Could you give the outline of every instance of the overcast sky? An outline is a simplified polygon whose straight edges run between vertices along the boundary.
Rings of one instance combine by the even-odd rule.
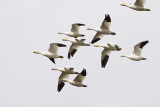
[[[159,0],[147,0],[145,7],[150,8],[151,12],[141,12],[132,10],[126,7],[121,7],[120,3],[130,3],[135,1],[133,0],[0,0],[0,47],[1,51],[0,58],[0,107],[64,107],[62,106],[70,107],[148,107],[160,107],[160,68],[159,64],[160,58],[160,44],[159,29],[160,27]],[[86,35],[87,42],[91,41],[96,32],[94,31],[86,31],[87,27],[99,27],[107,13],[110,14],[112,21],[111,30],[118,34],[114,36],[110,35],[105,36],[101,41],[97,42],[97,44],[101,44],[109,42],[113,42],[119,45],[123,49],[120,51],[111,53],[108,63],[105,69],[101,67],[101,54],[102,48],[88,47],[80,47],[74,57],[69,60],[67,58],[68,51],[71,43],[62,41],[63,38],[71,38],[64,35],[58,35],[57,32],[70,31],[72,23],[84,23],[86,26],[80,28],[80,32]],[[68,66],[74,67],[77,72],[81,72],[84,67],[87,71],[87,76],[83,83],[89,86],[87,87],[74,87],[67,83],[60,93],[57,92],[57,85],[60,72],[50,70],[54,67],[63,67]],[[66,44],[67,48],[60,48],[58,53],[64,56],[64,59],[56,59],[56,65],[52,63],[49,59],[41,55],[33,54],[33,51],[46,51],[49,47],[49,43],[59,42]],[[147,58],[147,60],[138,62],[130,60],[129,59],[120,57],[123,54],[131,54],[133,51],[133,46],[138,43],[145,40],[149,40],[149,42],[143,49],[142,56]],[[72,79],[77,75],[72,75],[70,79]]]

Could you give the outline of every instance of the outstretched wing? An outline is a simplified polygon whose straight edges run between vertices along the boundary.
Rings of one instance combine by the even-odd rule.
[[[101,39],[101,38],[105,35],[97,32],[92,41],[90,42],[93,44]]]
[[[73,24],[72,25],[71,31],[74,32],[79,33],[79,26],[85,26],[85,24],[77,23]]]
[[[142,42],[141,42],[137,44],[134,46],[134,50],[133,54],[140,56],[141,56],[141,53],[144,46],[148,43],[150,42],[147,40]]]
[[[52,53],[56,53],[57,55],[58,48],[61,47],[66,47],[66,45],[59,43],[51,43],[49,48],[48,51]]]
[[[136,0],[135,4],[133,5],[144,7],[144,5],[146,1],[147,0]]]
[[[71,55],[73,57],[77,50],[78,50],[79,46],[80,45],[72,44],[70,47],[68,54],[68,59],[70,59]]]
[[[87,74],[86,69],[83,69],[81,73],[77,75],[75,79],[73,80],[76,82],[82,83],[85,78]]]
[[[109,59],[109,56],[111,52],[111,50],[105,49],[104,49],[101,54],[101,64],[102,68],[106,68],[105,67]]]
[[[61,74],[59,78],[57,91],[60,92],[64,86],[65,84],[63,81],[64,79],[68,79],[69,75],[70,74],[62,73]]]
[[[106,13],[105,18],[102,23],[101,28],[104,29],[109,29],[109,28],[111,25],[111,19],[108,13],[107,15]]]

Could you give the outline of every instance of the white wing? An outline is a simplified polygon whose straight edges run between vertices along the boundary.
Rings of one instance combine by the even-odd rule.
[[[86,26],[84,24],[78,23],[74,23],[76,24],[72,24],[72,26],[71,31],[74,32],[79,33],[79,26]]]
[[[82,83],[85,78],[87,73],[86,74],[86,69],[83,69],[81,73],[77,75],[75,79],[73,81],[77,82]]]
[[[101,39],[104,35],[105,34],[97,33],[96,34],[91,42],[93,44]]]
[[[146,1],[147,0],[136,0],[135,4],[133,5],[144,7],[144,5]]]
[[[63,81],[64,79],[68,79],[69,75],[70,74],[62,73],[61,74],[59,78],[57,91],[60,92],[63,87],[64,87],[65,83]]]
[[[49,48],[48,51],[52,53],[56,53],[57,55],[58,48],[61,47],[66,47],[66,45],[58,43],[51,43]]]
[[[148,39],[147,41],[144,41],[139,43],[134,46],[134,50],[133,54],[136,55],[141,56],[141,53],[144,46],[148,43],[149,43]]]
[[[78,50],[79,46],[80,45],[72,44],[70,47],[68,54],[68,58],[70,59],[71,55],[73,57],[77,50]]]
[[[109,59],[109,56],[111,52],[111,50],[105,49],[104,49],[101,54],[101,64],[102,68],[106,68],[105,67]]]
[[[105,18],[101,26],[102,29],[109,29],[109,28],[111,25],[111,19],[108,13],[107,15],[106,13]]]

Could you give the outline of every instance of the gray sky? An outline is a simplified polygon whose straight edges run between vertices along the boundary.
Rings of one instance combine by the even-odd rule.
[[[0,69],[0,107],[61,107],[65,106],[70,107],[130,107],[160,107],[160,76],[159,57],[160,53],[159,46],[159,35],[160,17],[159,13],[160,7],[159,8],[160,0],[147,0],[145,7],[151,8],[151,12],[138,12],[125,7],[121,7],[120,4],[125,2],[126,3],[134,2],[134,0],[81,0],[77,1],[73,0],[0,0],[0,33],[1,37],[0,42],[0,50],[1,48],[0,61],[1,66]],[[123,50],[119,52],[112,52],[106,68],[102,70],[100,61],[102,48],[88,47],[81,47],[70,61],[67,58],[67,54],[71,43],[62,41],[63,38],[70,38],[64,35],[58,35],[57,32],[70,30],[72,23],[77,23],[77,22],[86,24],[86,27],[81,27],[80,32],[85,34],[88,42],[91,41],[96,32],[92,31],[86,31],[87,27],[100,27],[106,13],[110,14],[112,22],[111,30],[118,34],[115,36],[105,36],[102,41],[96,42],[100,44],[111,42],[117,43]],[[85,88],[81,87],[82,88],[74,87],[67,83],[60,93],[57,92],[57,83],[60,72],[56,71],[51,71],[51,68],[56,67],[62,67],[67,65],[74,67],[79,73],[83,68],[87,68],[87,76],[84,82],[89,87]],[[48,50],[49,44],[55,42],[60,42],[66,44],[68,48],[61,48],[58,53],[66,57],[63,59],[56,59],[56,66],[44,56],[33,54],[33,51],[37,50],[42,51]],[[138,43],[145,40],[149,40],[149,44],[144,47],[142,54],[148,60],[137,62],[125,58],[121,58],[120,54],[131,54],[133,51],[133,46]],[[70,79],[74,79],[75,75],[72,75]]]

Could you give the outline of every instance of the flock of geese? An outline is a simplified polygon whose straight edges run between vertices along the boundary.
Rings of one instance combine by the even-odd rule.
[[[72,43],[68,52],[68,59],[69,59],[74,56],[74,55],[80,46],[90,46],[95,43],[102,39],[103,36],[106,35],[116,35],[116,33],[110,30],[111,23],[111,19],[109,14],[106,14],[104,19],[100,28],[87,28],[87,30],[92,30],[96,31],[96,33],[91,42],[92,43],[86,43],[85,40],[87,39],[80,39],[80,37],[84,37],[86,35],[79,33],[79,30],[80,26],[85,26],[85,24],[78,23],[72,24],[72,27],[70,31],[66,32],[60,32],[57,34],[63,34],[73,38],[74,39],[68,39],[66,38],[62,40],[64,41],[68,41]],[[62,72],[59,78],[57,91],[60,92],[64,86],[65,84],[65,82],[67,82],[74,86],[81,87],[86,87],[88,86],[82,83],[85,78],[87,73],[85,68],[84,70],[84,67],[81,73],[75,71],[73,67],[66,66],[62,68],[54,68],[51,70],[57,70],[61,72]],[[109,59],[109,56],[112,51],[120,51],[121,49],[117,44],[109,42],[110,43],[102,44],[97,44],[93,46],[96,47],[101,47],[105,49],[101,52],[101,67],[104,69]],[[65,44],[57,43],[51,43],[49,48],[48,51],[43,52],[35,51],[32,53],[40,54],[47,57],[55,64],[55,59],[58,58],[63,58],[63,56],[57,54],[59,47],[66,47],[66,45]],[[143,48],[149,41],[147,40],[139,43],[134,46],[134,50],[132,54],[130,55],[121,55],[121,57],[125,57],[135,61],[145,60],[148,59],[141,56],[141,52]],[[121,6],[125,6],[137,11],[149,11],[151,10],[146,8],[145,9],[144,4],[146,0],[136,0],[136,1],[133,5],[121,4]],[[69,80],[68,77],[72,74],[77,74],[77,75],[74,80]]]

